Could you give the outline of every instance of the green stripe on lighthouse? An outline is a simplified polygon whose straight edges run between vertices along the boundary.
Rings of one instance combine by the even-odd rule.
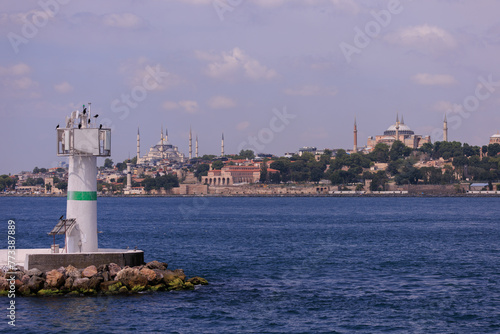
[[[95,191],[90,191],[86,192],[82,191],[69,191],[67,196],[67,200],[87,201],[96,201],[97,199],[97,192]]]

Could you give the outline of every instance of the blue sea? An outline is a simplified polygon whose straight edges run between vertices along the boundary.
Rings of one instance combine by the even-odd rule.
[[[144,250],[146,261],[157,260],[169,263],[169,269],[182,268],[189,277],[202,276],[211,283],[191,291],[150,293],[126,296],[17,298],[17,314],[16,329],[28,333],[149,333],[154,332],[179,333],[499,333],[500,327],[500,198],[172,198],[98,198],[99,245],[103,248],[138,248]],[[0,232],[6,248],[7,220],[16,220],[17,248],[49,247],[53,240],[47,234],[66,210],[65,198],[42,198],[0,197]],[[0,298],[0,331],[9,331],[7,315],[8,298]]]

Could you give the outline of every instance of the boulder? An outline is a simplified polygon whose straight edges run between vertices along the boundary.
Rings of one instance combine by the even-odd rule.
[[[102,264],[104,265],[100,265],[97,269],[98,272],[100,273],[109,271],[108,266],[107,264]]]
[[[187,280],[187,282],[189,282],[193,284],[194,285],[208,285],[208,281],[206,279],[196,276]]]
[[[166,270],[169,264],[161,262],[157,261],[151,261],[145,265],[146,268],[151,269]]]
[[[77,278],[79,279],[75,279],[73,283],[72,290],[84,291],[89,289],[89,278]]]
[[[92,277],[91,277],[89,281],[89,289],[95,290],[97,291],[100,285],[104,280],[102,276],[97,275]]]
[[[26,274],[31,277],[32,276],[44,277],[43,276],[43,272],[40,270],[36,268],[35,268],[28,270]]]
[[[148,280],[146,276],[140,274],[139,270],[135,268],[127,268],[123,269],[116,275],[115,280],[119,281],[129,289],[133,289],[139,287],[144,287],[148,284]]]
[[[15,287],[17,291],[22,285],[23,287],[23,282],[19,279],[16,279],[15,282]]]
[[[110,263],[108,266],[108,270],[110,275],[110,278],[114,278],[122,269],[120,266],[114,263]]]
[[[90,278],[95,275],[96,275],[98,271],[97,270],[96,266],[92,265],[87,267],[82,271],[82,277],[85,277]]]
[[[29,282],[30,278],[31,277],[25,274],[21,279],[21,280],[23,284],[24,285],[25,285]]]
[[[46,287],[50,289],[53,288],[57,289],[63,285],[65,280],[64,275],[60,272],[56,270],[52,270],[46,273],[46,279],[45,281]]]
[[[28,281],[27,286],[31,291],[31,292],[35,293],[40,290],[44,287],[45,281],[44,279],[38,276],[31,276],[29,282]]]
[[[158,270],[154,270],[144,267],[138,272],[143,275],[147,278],[149,286],[150,285],[156,285],[162,282],[163,276]]]
[[[71,265],[70,265],[65,268],[65,275],[74,279],[81,278],[81,273],[78,269]]]
[[[162,272],[163,276],[163,279],[164,283],[168,285],[168,283],[178,278],[179,278],[183,281],[185,280],[186,276],[183,271],[182,269],[177,269],[173,271],[171,270],[166,270]]]
[[[9,290],[9,283],[6,279],[5,277],[0,277],[0,291],[5,291]]]
[[[57,271],[58,271],[64,275],[66,275],[66,268],[62,266],[58,268]]]
[[[27,285],[24,285],[22,286],[16,291],[22,295],[27,296],[25,295],[29,295],[31,294],[31,290],[30,289]]]
[[[74,278],[70,276],[71,277],[67,277],[65,282],[64,287],[63,285],[64,290],[71,290],[74,284],[75,278]]]

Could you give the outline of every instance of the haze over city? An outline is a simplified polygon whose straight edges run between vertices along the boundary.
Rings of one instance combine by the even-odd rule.
[[[397,111],[416,133],[431,136],[432,141],[439,140],[444,114],[448,115],[449,139],[476,145],[487,145],[490,136],[500,130],[500,75],[497,64],[500,30],[497,14],[500,4],[494,1],[469,2],[445,0],[405,1],[293,0],[251,0],[243,1],[201,0],[80,2],[63,0],[13,2],[5,4],[0,19],[1,48],[0,65],[2,131],[0,135],[0,149],[3,155],[0,173],[13,173],[38,167],[54,167],[63,159],[57,158],[55,127],[72,111],[92,101],[92,113],[101,115],[97,120],[113,130],[112,158],[116,162],[135,155],[137,127],[141,128],[141,151],[145,152],[160,139],[161,126],[168,129],[169,140],[187,154],[189,129],[199,138],[200,155],[220,153],[220,133],[224,133],[226,154],[237,153],[250,136],[258,138],[264,129],[272,129],[272,139],[260,140],[261,152],[281,155],[304,146],[323,148],[352,148],[352,122],[357,118],[359,145],[365,145],[367,137],[381,133],[395,122]],[[272,119],[285,112],[292,116],[279,129],[272,126]]]

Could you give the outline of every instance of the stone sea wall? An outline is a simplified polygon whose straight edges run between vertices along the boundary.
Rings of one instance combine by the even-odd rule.
[[[27,296],[68,295],[95,295],[102,294],[106,295],[135,293],[145,291],[192,290],[195,285],[207,285],[208,281],[200,277],[187,278],[182,269],[171,270],[167,269],[168,264],[156,261],[152,261],[144,265],[133,267],[122,267],[114,263],[97,266],[92,265],[82,269],[77,269],[71,265],[44,272],[36,268],[25,271],[20,268],[12,272],[0,271],[0,295],[6,296],[15,291],[16,295]]]

